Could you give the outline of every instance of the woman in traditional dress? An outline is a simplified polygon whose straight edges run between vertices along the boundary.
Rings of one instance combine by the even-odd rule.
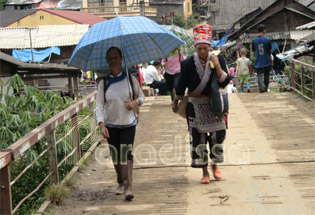
[[[219,113],[216,111],[218,104],[212,101],[220,101],[222,97],[219,92],[219,88],[225,88],[230,81],[224,57],[221,55],[216,55],[211,53],[210,49],[212,37],[211,25],[198,25],[194,27],[194,40],[196,52],[194,55],[181,62],[181,71],[176,90],[176,97],[173,106],[173,111],[176,112],[178,107],[178,101],[183,99],[186,90],[188,87],[188,101],[186,113],[190,136],[191,152],[192,161],[191,166],[194,168],[202,168],[203,175],[200,181],[203,185],[210,183],[210,176],[208,170],[208,157],[207,142],[209,142],[210,158],[212,160],[211,169],[215,178],[218,180],[222,178],[222,174],[217,165],[224,161],[223,151],[224,147],[224,142],[226,135],[226,126],[225,117],[223,111]],[[223,104],[223,102],[218,105]]]

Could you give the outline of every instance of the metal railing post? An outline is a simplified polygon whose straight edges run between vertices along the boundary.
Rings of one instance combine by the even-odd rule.
[[[74,95],[77,99],[78,95],[78,90],[79,92],[78,85],[78,80],[77,76],[73,76],[73,87]]]
[[[305,77],[304,76],[305,72],[304,67],[301,67],[301,89],[302,95],[305,95]]]
[[[313,101],[315,101],[315,71],[312,71],[312,87]]]
[[[58,164],[57,153],[56,140],[55,133],[55,129],[54,129],[49,133],[47,135],[47,140],[48,152],[49,158],[50,170],[53,171],[52,176],[51,174],[50,180],[51,184],[55,184],[59,183],[59,177]]]
[[[93,140],[93,141],[97,139],[96,132],[96,121],[94,111],[94,103],[90,103],[89,106],[90,122],[90,128],[92,132],[91,136],[91,140]]]
[[[76,150],[75,162],[79,161],[81,159],[81,155],[80,138],[79,129],[78,118],[78,114],[76,113],[71,117],[72,127],[73,128],[74,128],[72,132],[73,140],[73,147],[74,147],[78,148]]]
[[[12,214],[12,199],[11,195],[10,176],[10,165],[8,164],[11,160],[7,160],[11,158],[10,152],[0,152],[0,157],[2,157],[0,160],[0,214]]]
[[[295,70],[295,65],[296,64],[292,63],[291,68],[291,81],[292,83],[291,84],[292,88],[296,89],[296,85]]]

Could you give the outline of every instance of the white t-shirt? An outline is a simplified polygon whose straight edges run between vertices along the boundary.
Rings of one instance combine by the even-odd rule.
[[[152,65],[149,65],[147,68],[145,73],[144,76],[146,84],[151,84],[155,81],[161,81],[161,78],[159,77],[157,69]]]
[[[96,102],[96,111],[97,123],[103,122],[106,126],[113,127],[126,127],[136,125],[136,118],[135,111],[131,110],[126,110],[124,101],[130,100],[128,95],[132,91],[130,83],[128,85],[128,80],[127,75],[123,80],[114,83],[110,85],[106,91],[106,102],[104,102],[104,82],[102,79],[99,83],[98,88],[98,92]],[[140,102],[141,105],[144,101],[144,95],[140,87],[139,83],[135,77],[131,76],[132,82],[133,82],[134,92],[137,98]],[[122,73],[117,76],[119,77]]]
[[[246,57],[242,57],[240,58],[236,61],[237,65],[238,63],[239,65],[238,71],[237,71],[239,75],[245,75],[249,74],[249,65],[251,65],[251,61],[247,58]]]

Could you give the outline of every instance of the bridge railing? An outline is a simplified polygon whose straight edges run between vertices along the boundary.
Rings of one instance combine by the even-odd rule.
[[[311,101],[315,101],[315,66],[310,64],[308,64],[294,59],[292,60],[291,61],[291,88],[299,94]],[[297,71],[296,66],[296,65],[300,67],[302,71]]]
[[[34,129],[26,135],[7,148],[0,152],[0,214],[14,214],[21,206],[25,202],[45,184],[57,184],[60,180],[60,167],[68,162],[68,166],[74,169],[79,167],[75,166],[84,159],[82,147],[84,146],[86,151],[96,146],[98,142],[97,133],[96,135],[97,124],[95,119],[94,102],[96,98],[97,90],[83,98],[83,99],[64,110]],[[15,208],[12,210],[12,186],[17,183],[17,181],[41,159],[45,156],[49,163],[49,169],[44,176],[45,178],[29,193],[21,200],[17,203],[15,203]],[[10,174],[10,166],[13,162],[21,160],[27,151],[40,144],[43,144],[40,146],[45,146],[38,156],[11,181]],[[68,149],[67,152],[58,157],[57,154],[58,144],[62,143],[66,140],[72,144]],[[65,123],[67,123],[68,130],[63,131],[61,136],[58,132],[58,138],[56,138],[56,129],[62,130]],[[87,127],[85,131],[86,135],[81,141],[79,132],[82,127],[83,126]],[[84,116],[80,116],[81,120],[78,117],[79,111],[86,110],[88,107],[88,114]],[[86,141],[88,138],[90,143],[86,146]],[[32,181],[27,181],[27,184],[35,183]],[[35,174],[33,178],[34,180],[37,176]],[[63,172],[62,174],[68,174]]]

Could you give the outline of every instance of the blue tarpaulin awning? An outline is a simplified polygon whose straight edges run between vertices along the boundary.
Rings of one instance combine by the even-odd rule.
[[[60,55],[60,47],[52,47],[42,50],[33,49],[33,53],[34,61],[37,62],[43,61],[45,59],[50,56],[51,52],[52,53],[59,55]],[[15,49],[13,49],[13,57],[22,61],[32,61],[32,58],[31,49],[25,49],[20,51]]]
[[[272,52],[276,51],[277,50],[277,46],[278,48],[283,42],[283,40],[280,40],[276,41],[271,41],[272,48]]]

